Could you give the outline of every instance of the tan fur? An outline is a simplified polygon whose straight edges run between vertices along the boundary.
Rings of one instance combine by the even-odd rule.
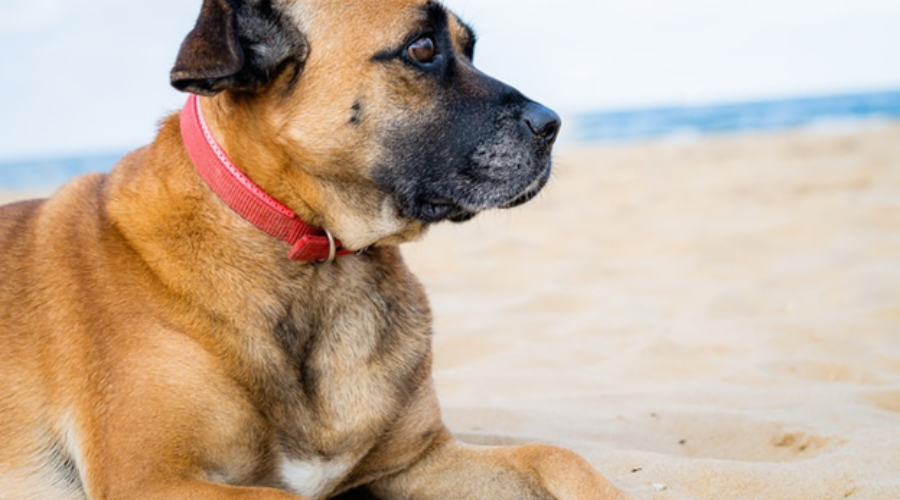
[[[251,97],[227,93],[202,100],[203,111],[221,144],[255,181],[311,223],[326,227],[353,249],[377,245],[367,256],[342,258],[328,267],[287,261],[285,244],[269,237],[234,214],[199,179],[182,146],[177,116],[166,118],[154,143],[125,157],[109,175],[78,178],[48,200],[7,206],[0,211],[0,439],[0,500],[226,499],[297,500],[282,467],[290,455],[297,475],[312,474],[307,486],[320,499],[366,484],[383,498],[604,500],[625,497],[573,453],[549,447],[479,448],[457,444],[443,426],[431,381],[430,311],[423,289],[404,264],[396,244],[420,237],[423,225],[400,219],[370,177],[371,156],[381,148],[377,128],[405,118],[399,109],[429,110],[430,95],[413,85],[399,107],[377,89],[407,85],[366,61],[372,52],[401,38],[416,18],[418,0],[364,1],[350,8],[344,0],[306,0],[290,6],[313,46],[299,89],[289,92],[289,77],[280,77],[267,92]],[[358,128],[345,127],[347,109],[364,97],[370,119]]]

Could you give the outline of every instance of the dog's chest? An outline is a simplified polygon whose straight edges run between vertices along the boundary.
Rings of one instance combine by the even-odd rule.
[[[353,302],[352,307],[330,308],[327,317],[310,314],[283,326],[278,336],[289,360],[287,371],[292,374],[293,381],[284,399],[281,414],[288,416],[281,430],[289,451],[308,452],[308,448],[301,444],[293,451],[290,444],[304,438],[315,450],[327,453],[343,447],[345,441],[365,440],[365,434],[385,424],[380,421],[393,414],[396,406],[403,403],[403,395],[414,388],[417,383],[413,378],[431,350],[427,322],[420,318],[394,313],[395,308],[377,299],[370,298]]]
[[[277,462],[278,480],[289,490],[311,499],[322,498],[335,491],[356,468],[360,459],[382,439],[419,385],[427,379],[430,355],[430,314],[424,297],[417,294],[414,287],[391,287],[383,284],[357,289],[344,287],[342,295],[320,300],[313,304],[299,302],[276,330],[275,336],[288,361],[281,373],[289,373],[290,383],[279,391],[267,392],[279,396],[262,402],[278,436]]]

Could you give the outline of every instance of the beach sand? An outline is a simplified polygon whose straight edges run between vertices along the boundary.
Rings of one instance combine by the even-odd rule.
[[[435,378],[447,425],[468,441],[484,443],[549,442],[573,448],[592,462],[599,470],[639,500],[900,500],[900,123],[841,133],[799,132],[596,148],[561,148],[553,181],[538,199],[519,209],[486,214],[467,224],[435,227],[423,242],[406,246],[408,262],[430,291],[435,318]]]

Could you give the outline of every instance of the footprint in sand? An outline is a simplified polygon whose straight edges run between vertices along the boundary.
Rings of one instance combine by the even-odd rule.
[[[673,415],[660,414],[652,418],[648,423],[657,443],[664,441],[671,443],[665,450],[656,450],[690,458],[753,462],[764,462],[777,463],[809,460],[842,443],[840,439],[812,434],[801,430],[790,429],[791,424],[747,419],[733,415],[712,414],[700,415],[695,414]]]

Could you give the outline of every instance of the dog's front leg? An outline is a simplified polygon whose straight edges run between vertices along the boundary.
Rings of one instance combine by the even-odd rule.
[[[144,500],[306,500],[305,498],[274,489],[268,488],[230,486],[201,481],[189,481],[163,486],[158,486],[151,490],[143,488],[123,494],[115,494],[106,497],[133,500],[137,499]]]
[[[467,445],[449,439],[405,471],[370,485],[371,490],[381,499],[435,500],[627,500],[627,496],[600,475],[583,459],[571,451],[551,446],[533,445],[510,447],[487,447]]]

